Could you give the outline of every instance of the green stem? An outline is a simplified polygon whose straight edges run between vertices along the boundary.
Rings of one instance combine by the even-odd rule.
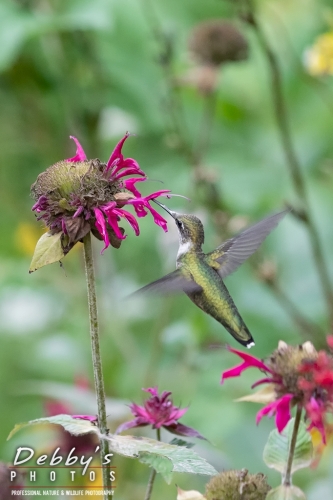
[[[287,106],[283,94],[282,78],[278,60],[268,41],[256,16],[251,0],[248,0],[251,17],[251,23],[256,33],[263,52],[267,60],[270,72],[272,96],[276,121],[286,159],[286,163],[288,167],[294,188],[303,206],[304,214],[303,220],[307,227],[314,260],[317,270],[322,289],[326,302],[331,326],[333,326],[333,293],[328,271],[323,252],[317,228],[312,217],[311,209],[305,182],[302,173],[301,166],[295,151],[291,135]]]
[[[155,469],[152,469],[149,479],[145,496],[144,500],[150,500],[154,483],[156,475],[157,474]],[[157,440],[160,441],[161,435],[160,437],[161,432],[160,429],[157,429]]]
[[[100,351],[97,303],[94,266],[90,231],[83,239],[84,247],[84,255],[86,276],[90,326],[90,331],[92,355],[94,379],[98,411],[98,417],[99,429],[103,435],[108,434],[105,401],[105,394]],[[100,444],[101,448],[100,455],[103,474],[103,488],[111,493],[104,493],[104,500],[110,500],[112,497],[111,492],[110,469],[110,465],[103,465],[105,457],[109,452],[109,445],[107,441],[103,439]]]
[[[288,458],[286,470],[283,481],[283,485],[286,486],[290,486],[291,484],[291,474],[295,448],[297,440],[297,436],[301,419],[302,409],[303,408],[299,405],[297,408],[292,437],[290,445]]]

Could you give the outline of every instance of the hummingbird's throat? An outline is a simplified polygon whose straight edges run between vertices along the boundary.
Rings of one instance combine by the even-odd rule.
[[[179,251],[178,249],[177,259],[181,256],[185,254],[193,248],[194,246],[193,242],[188,240],[189,241],[181,242],[180,241]]]

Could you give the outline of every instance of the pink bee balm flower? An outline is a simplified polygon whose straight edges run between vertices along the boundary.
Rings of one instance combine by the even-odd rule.
[[[171,393],[165,391],[159,396],[157,387],[144,389],[143,391],[150,393],[151,397],[145,401],[143,407],[133,403],[130,405],[130,409],[134,416],[134,419],[119,426],[116,431],[116,434],[134,427],[140,427],[150,425],[155,429],[159,429],[163,427],[174,434],[190,437],[196,437],[202,439],[206,439],[194,429],[179,423],[178,420],[187,412],[188,408],[181,409],[173,405],[173,403],[170,397]]]
[[[286,426],[291,417],[291,407],[297,405],[304,409],[309,425],[308,430],[315,428],[321,433],[323,443],[326,443],[325,426],[325,414],[333,412],[333,356],[325,351],[317,352],[311,343],[307,342],[300,346],[292,347],[281,341],[276,351],[264,362],[248,354],[229,347],[228,349],[240,357],[244,361],[239,365],[223,372],[221,381],[222,385],[226,379],[239,376],[247,369],[253,367],[265,373],[265,376],[253,384],[252,388],[265,384],[269,385],[250,396],[246,396],[243,400],[268,403],[257,413],[256,422],[258,424],[263,416],[275,416],[276,427],[280,433]],[[331,345],[330,337],[327,344]]]
[[[90,231],[99,239],[105,242],[102,252],[111,245],[117,249],[126,237],[124,229],[119,226],[121,219],[126,220],[138,237],[140,233],[139,225],[136,218],[144,217],[150,213],[155,223],[167,232],[167,222],[149,203],[160,196],[170,196],[170,190],[159,190],[145,197],[134,185],[139,182],[145,182],[147,178],[135,159],[123,157],[122,151],[123,145],[130,134],[126,134],[116,146],[106,164],[97,159],[89,160],[77,138],[71,136],[77,147],[75,156],[66,160],[58,162],[39,175],[36,181],[30,189],[35,200],[32,210],[37,214],[37,220],[43,220],[50,230],[51,234],[62,233],[61,238],[62,248],[65,254]],[[122,207],[126,206],[134,208],[135,215]]]

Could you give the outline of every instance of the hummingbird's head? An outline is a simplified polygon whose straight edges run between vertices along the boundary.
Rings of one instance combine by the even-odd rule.
[[[179,214],[175,212],[171,212],[171,214],[175,220],[179,233],[180,243],[181,245],[189,243],[198,248],[200,248],[204,242],[204,230],[203,225],[199,218],[193,215]]]
[[[156,200],[152,200],[171,215],[174,219],[176,223],[178,229],[180,242],[180,246],[187,250],[193,247],[197,249],[201,249],[201,247],[204,242],[204,230],[203,225],[199,218],[193,215],[188,214],[179,214],[176,212],[170,210],[164,205]]]

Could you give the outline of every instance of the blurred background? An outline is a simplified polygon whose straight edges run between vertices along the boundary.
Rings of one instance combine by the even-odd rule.
[[[82,246],[77,244],[60,266],[54,263],[29,276],[28,269],[36,242],[44,230],[31,211],[30,187],[39,173],[57,161],[76,154],[69,134],[78,137],[88,156],[106,161],[118,140],[128,131],[134,134],[125,144],[124,155],[135,158],[151,180],[145,184],[146,194],[164,188],[191,198],[190,202],[177,197],[166,202],[171,210],[198,215],[205,224],[207,252],[247,225],[287,205],[294,208],[256,254],[225,282],[257,343],[250,353],[263,359],[275,349],[279,339],[295,344],[310,340],[322,348],[326,334],[332,330],[331,284],[333,280],[333,198],[333,13],[330,0],[259,0],[252,7],[240,1],[200,0],[66,0],[0,0],[0,174],[1,233],[0,244],[0,460],[11,462],[17,446],[31,445],[42,452],[63,437],[53,427],[27,429],[6,443],[6,437],[16,423],[45,416],[61,403],[72,413],[96,414],[94,398]],[[279,485],[279,475],[265,467],[261,453],[274,422],[266,419],[256,428],[255,415],[259,407],[251,403],[233,403],[234,399],[249,393],[256,372],[219,386],[221,372],[239,362],[221,347],[227,342],[238,347],[226,331],[185,297],[147,297],[124,301],[124,297],[139,287],[173,270],[179,241],[172,219],[166,234],[148,217],[139,220],[141,233],[138,238],[123,224],[128,236],[118,251],[111,247],[101,256],[102,243],[95,240],[102,350],[111,431],[131,416],[126,405],[131,399],[141,404],[146,395],[140,389],[158,384],[159,389],[172,391],[175,405],[190,406],[182,422],[199,430],[210,442],[196,444],[195,450],[218,469],[243,468],[268,474],[271,486]],[[316,470],[296,473],[295,483],[306,491],[309,499],[333,497],[333,456],[328,445]],[[117,500],[143,498],[149,475],[148,466],[117,457],[114,462],[118,469]],[[152,498],[176,499],[176,488],[204,490],[207,478],[177,474],[169,486],[158,476]],[[233,29],[224,28],[210,37],[211,24],[197,25],[211,19],[231,21]],[[137,435],[155,436],[148,428],[134,430]],[[280,76],[286,105],[280,102]],[[164,432],[161,437],[168,442],[174,437]]]

